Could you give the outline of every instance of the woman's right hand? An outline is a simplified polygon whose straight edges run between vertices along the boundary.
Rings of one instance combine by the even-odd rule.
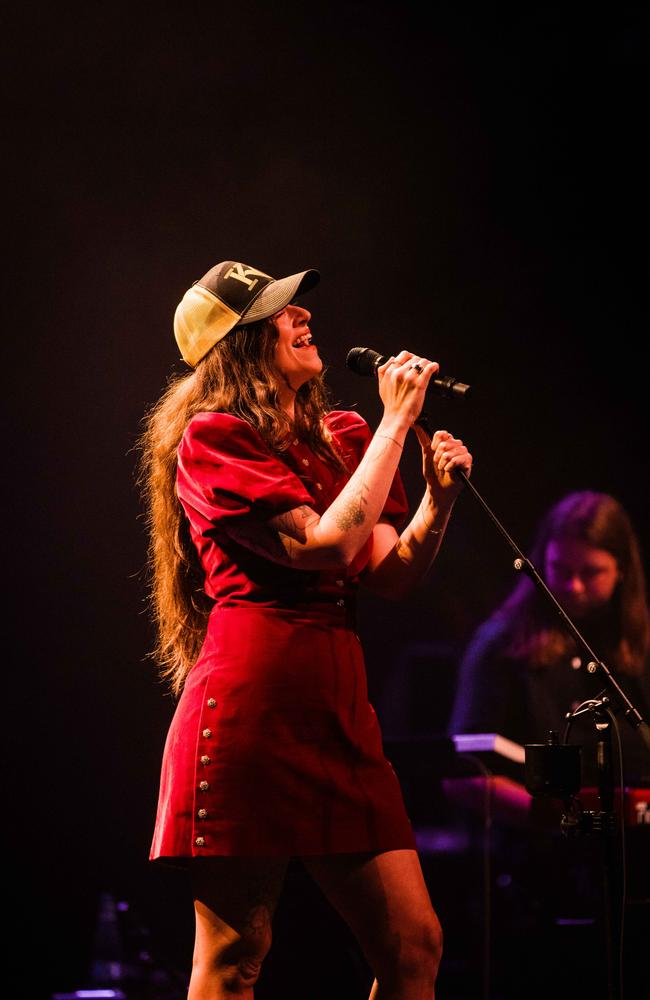
[[[389,419],[395,418],[406,423],[407,428],[411,426],[420,414],[423,406],[427,387],[431,377],[439,370],[439,364],[417,356],[403,349],[395,358],[391,357],[377,369],[380,396],[384,405],[385,417]]]

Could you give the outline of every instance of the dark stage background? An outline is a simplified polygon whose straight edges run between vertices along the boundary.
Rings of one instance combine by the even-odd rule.
[[[173,371],[183,371],[171,331],[173,309],[189,284],[221,259],[240,259],[279,276],[313,265],[323,280],[308,302],[336,401],[378,421],[377,388],[345,371],[345,353],[356,344],[391,354],[404,347],[440,361],[441,369],[475,386],[472,405],[432,404],[433,422],[463,436],[475,455],[475,482],[524,548],[543,509],[566,491],[588,487],[612,492],[629,508],[648,556],[648,481],[645,451],[648,233],[646,149],[648,17],[640,6],[556,10],[532,4],[512,15],[380,2],[338,5],[260,4],[52,7],[26,5],[5,30],[10,113],[5,348],[7,414],[5,534],[9,544],[7,659],[8,867],[17,879],[6,913],[29,952],[11,996],[39,997],[86,983],[96,909],[102,890],[129,901],[165,963],[186,972],[191,948],[191,909],[182,876],[153,869],[146,862],[156,801],[159,759],[173,706],[145,656],[153,640],[144,605],[145,536],[134,478],[139,421]],[[405,605],[364,598],[360,616],[372,692],[381,713],[397,665],[411,644],[438,643],[452,654],[434,682],[418,723],[435,733],[444,729],[453,685],[454,653],[513,583],[509,551],[469,496],[463,496],[430,581]],[[413,504],[420,494],[418,445],[411,441],[402,467]],[[318,985],[297,995],[318,1000]]]

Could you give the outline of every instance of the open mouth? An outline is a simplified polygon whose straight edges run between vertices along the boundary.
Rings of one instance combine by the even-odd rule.
[[[299,337],[292,343],[292,348],[299,349],[311,346],[312,336],[310,332],[306,332]]]

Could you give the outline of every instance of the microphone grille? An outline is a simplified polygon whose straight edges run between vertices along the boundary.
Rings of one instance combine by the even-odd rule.
[[[355,347],[349,350],[346,360],[346,366],[352,371],[359,375],[366,376],[375,375],[377,363],[381,356],[376,352],[369,348],[361,347]]]

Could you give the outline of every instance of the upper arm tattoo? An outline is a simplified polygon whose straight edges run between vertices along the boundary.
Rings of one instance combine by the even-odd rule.
[[[298,554],[301,546],[307,541],[307,529],[320,520],[319,515],[304,504],[281,515],[274,516],[257,529],[252,530],[246,525],[230,524],[228,533],[234,541],[261,556],[283,565],[291,563]]]
[[[320,519],[317,513],[305,505],[300,506],[272,519],[272,524],[274,528],[284,535],[288,536],[296,541],[304,544],[307,539],[307,529],[312,525],[318,522]]]

